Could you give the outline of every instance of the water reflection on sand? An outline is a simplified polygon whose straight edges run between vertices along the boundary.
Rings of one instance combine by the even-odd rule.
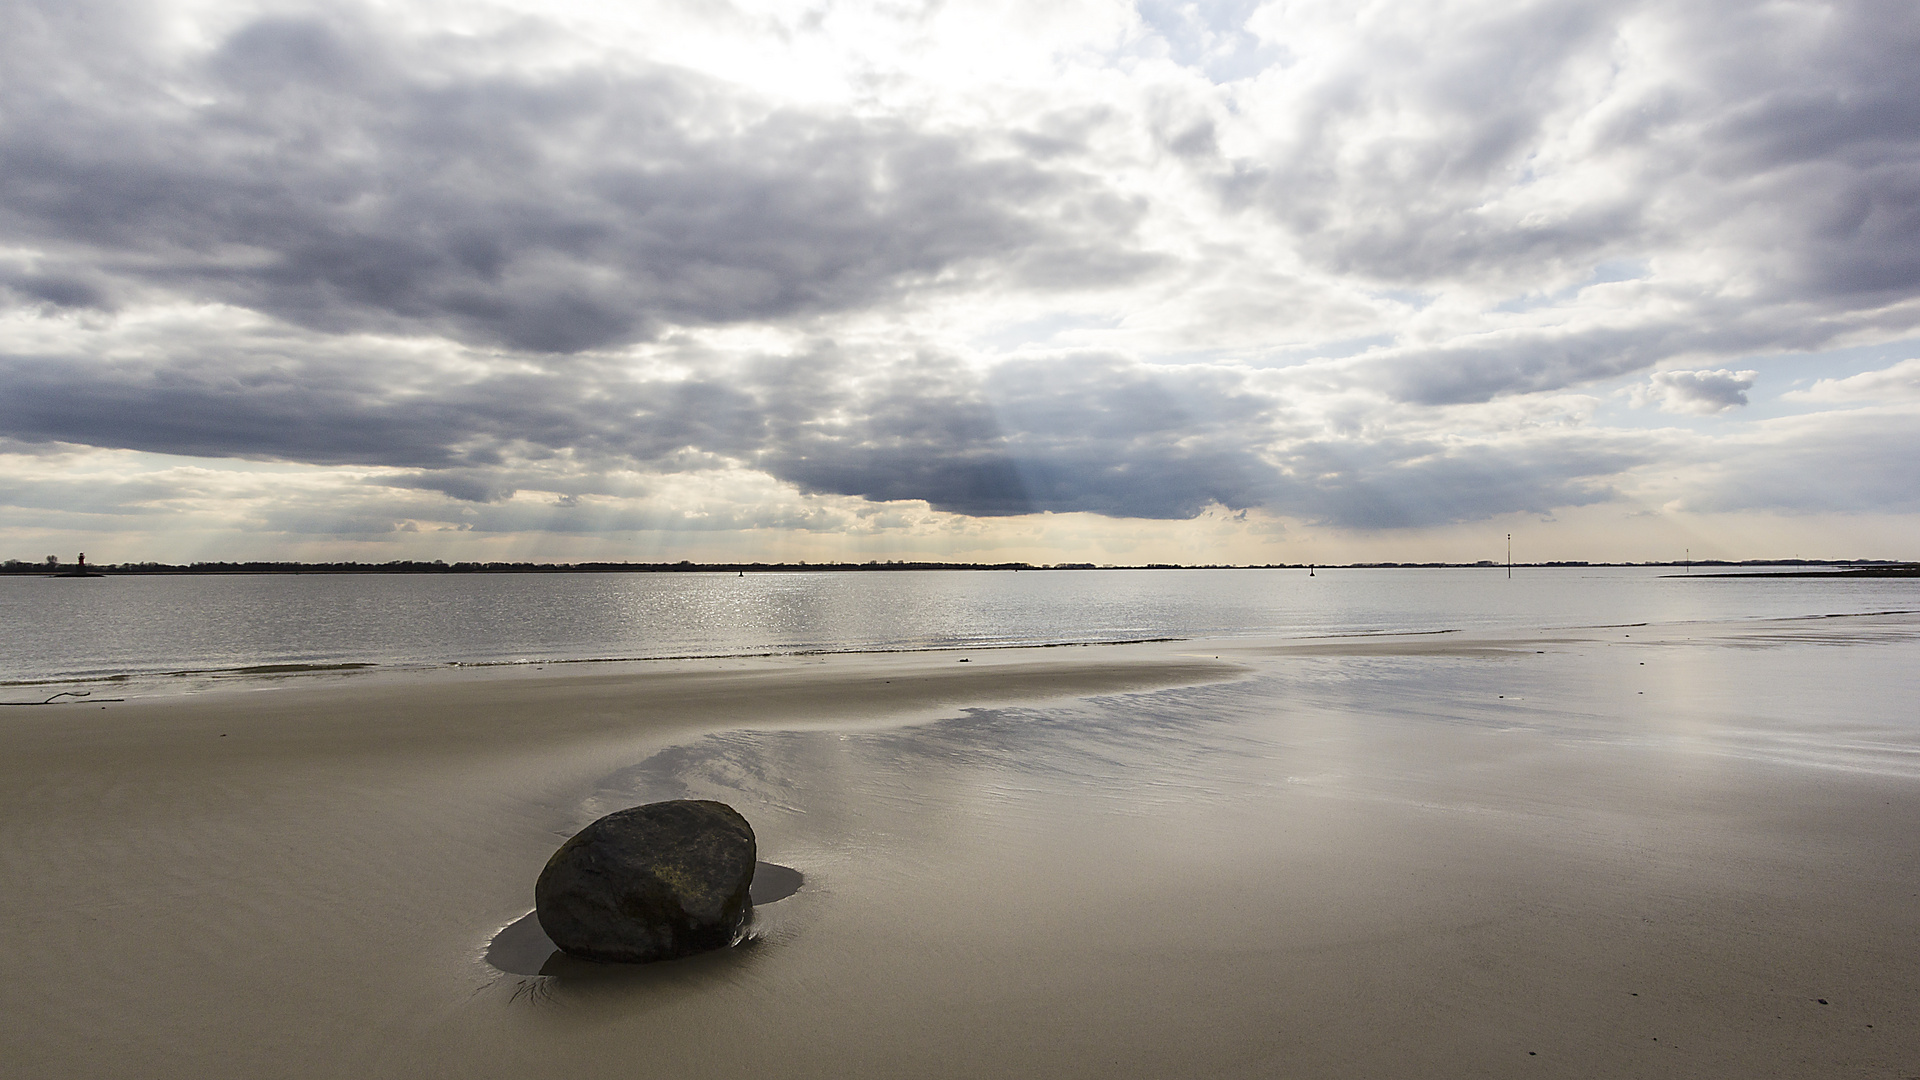
[[[661,985],[552,985],[549,999],[589,1011],[597,1022],[663,1036],[662,1014],[695,1024],[669,1042],[695,1061],[697,1039],[718,1034],[681,1007],[753,1008],[755,1036],[778,1045],[860,1047],[849,1059],[807,1050],[783,1065],[794,1073],[958,1075],[1038,1071],[1105,1075],[1504,1074],[1543,1057],[1618,1076],[1677,1066],[1727,1076],[1794,1052],[1865,1053],[1919,989],[1920,924],[1906,900],[1920,874],[1920,727],[1907,704],[1920,689],[1920,620],[1885,614],[1837,628],[1830,621],[1620,627],[1409,644],[1406,639],[1216,645],[1256,671],[1242,681],[1025,708],[968,709],[955,717],[901,728],[714,733],[609,774],[578,808],[582,819],[652,798],[722,798],[746,809],[768,845],[810,869],[791,917],[737,964],[713,965]],[[1851,1003],[1853,1027],[1830,1030],[1787,1016],[1818,997]],[[750,1050],[727,1056],[734,1067],[771,1066],[772,1059]],[[540,1041],[548,1022],[530,1020],[522,1033]]]

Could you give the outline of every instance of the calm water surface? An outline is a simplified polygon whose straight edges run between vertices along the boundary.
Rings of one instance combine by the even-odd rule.
[[[1777,617],[1920,608],[1920,580],[1721,579],[1673,577],[1667,568],[1521,568],[1508,581],[1503,570],[1299,570],[779,573],[430,576],[294,575],[0,579],[0,682],[24,683],[217,671],[264,665],[367,664],[405,666],[856,650],[976,647],[1177,637],[1279,635],[1569,626],[1680,620]]]

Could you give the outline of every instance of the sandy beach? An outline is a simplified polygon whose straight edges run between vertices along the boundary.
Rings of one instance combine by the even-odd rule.
[[[1457,634],[578,665],[248,681],[212,694],[7,709],[0,717],[0,1044],[18,1077],[927,1076],[1920,1076],[1920,617],[1896,616],[1594,629],[1479,637]],[[798,894],[760,909],[752,941],[694,960],[568,977],[513,974],[485,962],[489,939],[529,911],[533,879],[557,843],[602,812],[681,794],[727,799],[755,824],[762,857],[807,875]]]

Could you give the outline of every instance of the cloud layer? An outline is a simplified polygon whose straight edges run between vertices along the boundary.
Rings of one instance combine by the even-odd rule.
[[[662,326],[760,322],[866,308],[985,268],[1034,286],[1127,280],[1153,264],[1126,246],[1140,211],[1072,170],[1044,169],[966,134],[917,131],[896,120],[808,112],[753,98],[695,73],[647,62],[534,74],[503,70],[440,39],[392,39],[368,19],[266,16],[239,27],[208,51],[165,62],[122,40],[117,48],[15,36],[1,156],[8,236],[46,253],[9,282],[22,296],[64,307],[113,307],[157,291],[245,307],[320,333],[374,331],[562,354],[652,338]],[[100,80],[113,69],[114,93],[79,101],[70,88]],[[54,16],[34,20],[52,37]]]
[[[1777,402],[1811,412],[1801,427],[1745,423],[1741,406],[1770,385],[1763,358],[1914,335],[1920,313],[1920,18],[1910,4],[1409,3],[1361,10],[1333,3],[1087,4],[1053,14],[990,7],[826,5],[806,20],[775,6],[672,10],[636,30],[597,8],[7,2],[0,66],[0,435],[31,457],[77,447],[377,471],[288,522],[389,520],[396,496],[504,514],[518,491],[656,506],[667,492],[734,528],[792,528],[797,498],[996,520],[1045,513],[1179,521],[1223,509],[1354,530],[1417,528],[1633,500],[1728,509],[1867,511],[1912,503],[1898,477],[1802,499],[1789,455],[1836,463],[1902,452],[1901,423],[1831,424],[1817,410],[1914,399],[1907,370],[1833,372]],[[1726,428],[1682,433],[1595,418],[1620,398]],[[1650,477],[1676,460],[1709,461],[1721,487],[1658,495]]]

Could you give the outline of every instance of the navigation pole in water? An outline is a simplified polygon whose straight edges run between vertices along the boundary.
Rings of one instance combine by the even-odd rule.
[[[1512,560],[1512,533],[1507,534],[1507,578],[1511,580]]]

